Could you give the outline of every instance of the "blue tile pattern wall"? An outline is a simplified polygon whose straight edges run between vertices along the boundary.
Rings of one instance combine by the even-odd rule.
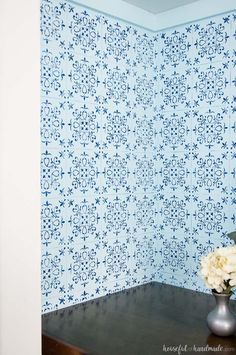
[[[147,31],[70,3],[57,0],[42,0],[41,41],[41,89],[42,93],[41,108],[41,132],[42,148],[41,159],[42,225],[42,282],[43,312],[49,311],[154,280],[158,262],[155,238],[155,231],[157,227],[157,180],[158,170],[156,166],[157,156],[157,128],[154,124],[158,117],[154,112],[157,88],[156,54],[157,38]]]
[[[236,29],[236,15],[232,13],[226,14],[155,34],[140,28],[69,2],[57,0],[41,0],[41,187],[42,199],[41,219],[42,251],[42,310],[46,312],[91,299],[154,280],[200,290],[205,290],[197,274],[200,257],[216,246],[229,243],[224,233],[235,229],[236,127],[236,61],[235,57]]]
[[[157,239],[158,263],[157,280],[175,285],[202,291],[207,291],[198,275],[199,262],[203,254],[207,253],[217,246],[230,244],[226,233],[235,230],[235,178],[236,156],[235,112],[236,24],[236,13],[227,13],[171,29],[159,33],[159,49],[157,57],[158,69],[159,97],[157,101],[158,127],[158,145],[159,199]]]

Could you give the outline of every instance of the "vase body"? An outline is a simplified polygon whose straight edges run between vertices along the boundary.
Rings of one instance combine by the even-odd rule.
[[[236,331],[236,318],[232,311],[231,310],[229,305],[229,301],[231,294],[218,294],[213,292],[216,301],[216,305],[215,309],[208,314],[207,319],[207,324],[212,333],[219,336],[228,336],[233,335]]]

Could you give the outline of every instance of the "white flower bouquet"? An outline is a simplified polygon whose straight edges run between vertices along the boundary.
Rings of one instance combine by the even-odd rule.
[[[203,257],[201,261],[201,269],[200,274],[203,278],[207,286],[207,287],[211,288],[213,292],[228,294],[232,293],[232,289],[236,287],[236,245],[233,246],[218,248],[214,251]]]

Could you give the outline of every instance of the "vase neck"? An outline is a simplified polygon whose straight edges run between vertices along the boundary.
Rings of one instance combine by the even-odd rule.
[[[231,294],[221,294],[213,293],[214,296],[216,301],[216,304],[220,306],[224,305],[228,305],[229,304],[229,300],[231,296]]]

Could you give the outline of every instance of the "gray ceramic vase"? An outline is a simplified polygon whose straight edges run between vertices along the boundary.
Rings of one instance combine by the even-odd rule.
[[[216,305],[215,309],[208,314],[207,319],[207,324],[212,333],[219,336],[229,336],[233,335],[236,331],[236,318],[235,314],[231,311],[229,303],[230,296],[233,294],[220,294],[213,292],[216,301]]]

